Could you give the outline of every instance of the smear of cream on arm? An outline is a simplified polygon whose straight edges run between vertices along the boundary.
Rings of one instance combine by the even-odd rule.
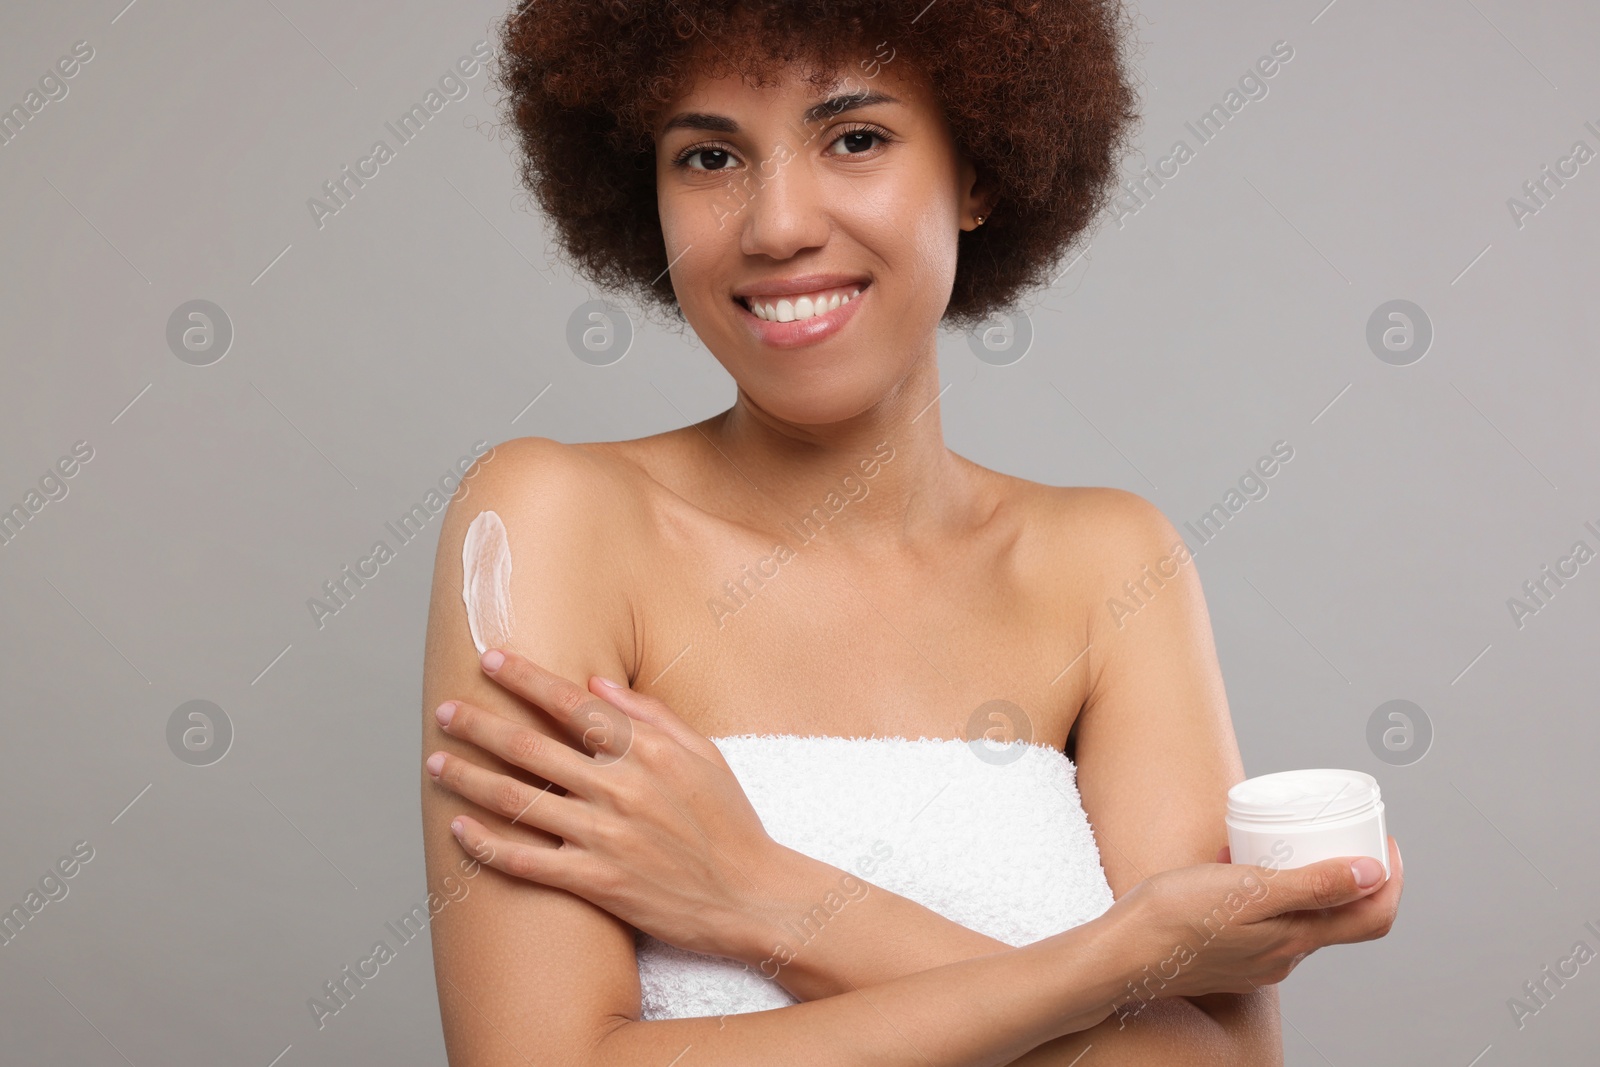
[[[479,513],[468,527],[463,546],[463,596],[473,641],[480,654],[494,647],[505,647],[515,626],[511,597],[511,557],[505,527],[495,511],[486,510]]]

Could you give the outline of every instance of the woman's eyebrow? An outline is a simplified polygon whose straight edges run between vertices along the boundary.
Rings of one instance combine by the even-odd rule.
[[[900,103],[899,98],[877,90],[865,90],[832,97],[807,109],[801,118],[804,123],[810,124],[847,111],[875,105]],[[739,133],[742,129],[736,121],[725,116],[700,112],[687,112],[676,115],[663,124],[658,136],[663,136],[671,130],[680,128],[731,134]]]

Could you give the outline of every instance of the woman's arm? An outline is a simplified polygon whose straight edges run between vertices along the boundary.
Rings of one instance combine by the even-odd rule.
[[[1319,944],[1370,939],[1385,931],[1397,904],[1398,884],[1360,888],[1346,859],[1332,859],[1291,871],[1212,863],[1163,872],[1141,882],[1098,918],[1026,946],[978,956],[797,1006],[720,1018],[620,1024],[608,1031],[599,1056],[586,1062],[606,1067],[643,1062],[662,1051],[662,1034],[671,1034],[667,1048],[683,1055],[699,1040],[698,1062],[737,1064],[759,1055],[758,1063],[930,1064],[1060,1064],[1066,1038],[1083,1051],[1096,1046],[1118,1063],[1167,1063],[1179,1052],[1186,1062],[1231,1063],[1217,1043],[1179,1018],[1144,1025],[1161,1031],[1155,1040],[1122,1039],[1119,1027],[1133,1005],[1155,995],[1178,998],[1216,991],[1255,991],[1283,980],[1302,957]],[[1216,917],[1223,918],[1206,943],[1184,956],[1174,947],[1190,941]],[[1374,882],[1383,867],[1368,859]],[[1287,917],[1319,912],[1317,919]],[[1392,863],[1400,862],[1390,838]]]
[[[861,1067],[901,1065],[908,1067],[998,1067],[1063,1034],[1092,1026],[1107,1015],[1128,980],[1123,969],[1138,935],[1129,915],[1108,915],[1031,945],[966,959],[823,999],[783,1008],[714,1018],[619,1022],[606,1034],[587,1064],[606,1067],[666,1062],[692,1048],[695,1065],[745,1067],[750,1064]]]
[[[465,880],[459,863],[467,858],[449,828],[450,819],[465,811],[508,836],[554,848],[560,839],[475,808],[436,784],[419,765],[423,839],[429,888],[437,892],[449,876],[468,887],[437,912],[430,924],[438,997],[450,1062],[457,1065],[573,1062],[601,1036],[603,1021],[638,1011],[639,990],[632,928],[586,900],[552,887],[516,880],[484,863]],[[587,562],[604,552],[597,542],[611,507],[604,506],[602,476],[583,452],[540,438],[524,438],[500,444],[470,470],[443,517],[435,562],[423,676],[422,754],[442,750],[465,756],[471,747],[442,731],[433,711],[450,697],[470,700],[552,737],[561,736],[551,719],[496,686],[481,669],[462,600],[462,549],[468,524],[483,510],[496,510],[507,528],[512,558],[512,595],[517,625],[508,644],[574,674],[612,674],[625,668],[624,650],[631,649],[628,606],[603,568]],[[519,769],[472,749],[472,757],[508,775],[530,780]]]
[[[1226,843],[1226,791],[1244,778],[1207,608],[1196,566],[1177,530],[1161,511],[1136,493],[1100,488],[1089,497],[1103,533],[1094,558],[1108,561],[1098,580],[1104,594],[1093,603],[1086,628],[1089,693],[1077,724],[1078,787],[1097,840],[1109,884],[1118,900],[1145,878],[1176,868],[1214,861]],[[1210,1052],[1221,1062],[1252,1067],[1274,1067],[1284,1060],[1277,990],[1267,985],[1255,991],[1158,1000],[1145,1005],[1117,1036],[1126,1039],[1129,1055],[1110,1063],[1143,1063],[1132,1052],[1147,1037],[1153,1048]],[[1134,612],[1112,611],[1112,596]],[[1129,582],[1139,599],[1130,603]]]
[[[777,969],[776,980],[801,1001],[817,1000],[949,963],[1006,950],[1009,946],[890,891],[872,885],[866,895],[828,916],[827,922]],[[1250,1057],[1251,1038],[1237,1039],[1236,1034],[1249,1034],[1261,1020],[1251,1012],[1251,1002],[1268,998],[1275,1008],[1275,988],[1264,985],[1259,993],[1153,998],[1157,989],[1131,1001],[1096,1026],[1049,1041],[1014,1062],[1019,1067],[1074,1064],[1080,1053],[1093,1046],[1096,1064],[1144,1065],[1173,1055],[1179,1048],[1231,1064],[1277,1064],[1280,1059]],[[763,942],[759,923],[749,939],[752,945],[792,943],[792,925],[839,885],[840,869],[796,852],[785,862],[772,866],[772,889],[761,912],[772,932]],[[751,968],[774,956],[771,948],[743,957]],[[1258,1033],[1253,1040],[1271,1045],[1277,1041],[1275,1024],[1268,1033]],[[1152,967],[1166,955],[1150,958]]]

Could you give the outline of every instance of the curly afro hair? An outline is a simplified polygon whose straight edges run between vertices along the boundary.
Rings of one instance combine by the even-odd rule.
[[[654,119],[703,70],[712,78],[734,73],[765,86],[774,67],[801,61],[818,93],[854,62],[869,79],[881,62],[909,62],[927,76],[948,118],[958,151],[974,163],[995,204],[984,226],[961,233],[956,276],[943,323],[967,330],[1014,306],[1023,290],[1048,284],[1060,262],[1109,202],[1138,117],[1125,46],[1137,36],[1119,0],[638,0],[526,0],[499,25],[500,53],[493,78],[519,147],[521,178],[550,220],[569,259],[603,289],[634,295],[684,321],[671,284],[656,197]]]

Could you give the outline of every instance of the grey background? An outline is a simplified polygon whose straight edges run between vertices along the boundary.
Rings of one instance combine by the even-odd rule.
[[[0,18],[0,102],[9,108],[80,39],[95,55],[0,153],[3,240],[0,505],[10,508],[80,439],[95,455],[0,553],[5,721],[0,903],[9,908],[81,839],[95,855],[0,954],[0,1060],[75,1064],[443,1062],[427,940],[409,944],[321,1031],[305,1003],[425,894],[418,832],[419,684],[435,522],[319,630],[305,605],[482,438],[618,439],[658,432],[727,407],[733,383],[703,348],[639,318],[627,357],[602,368],[577,358],[565,342],[569,315],[597,294],[547,250],[545,229],[520,189],[481,74],[320,230],[305,204],[492,29],[501,4],[114,1],[8,5]],[[1590,563],[1519,630],[1506,601],[1600,523],[1593,287],[1600,162],[1591,162],[1519,229],[1506,202],[1600,123],[1599,10],[1576,0],[1534,8],[1509,1],[1144,4],[1145,154],[1155,161],[1279,39],[1295,57],[1138,212],[1099,230],[1090,250],[1028,309],[1033,348],[1008,367],[977,360],[963,335],[941,338],[947,441],[974,461],[1046,483],[1117,485],[1148,496],[1180,526],[1210,508],[1280,439],[1295,456],[1198,556],[1247,773],[1331,764],[1377,775],[1409,877],[1400,923],[1383,942],[1318,952],[1282,988],[1288,1063],[1500,1065],[1593,1062],[1600,964],[1589,964],[1519,1029],[1506,1002],[1600,926],[1594,809],[1600,563]],[[1393,298],[1420,304],[1436,333],[1426,357],[1405,367],[1380,361],[1365,343],[1368,316]],[[168,350],[168,316],[194,298],[218,303],[236,331],[225,359],[196,368]],[[215,701],[235,731],[224,760],[193,767],[168,750],[167,720],[188,700]],[[1390,699],[1415,701],[1435,731],[1424,759],[1392,767],[1367,746],[1368,717]]]

